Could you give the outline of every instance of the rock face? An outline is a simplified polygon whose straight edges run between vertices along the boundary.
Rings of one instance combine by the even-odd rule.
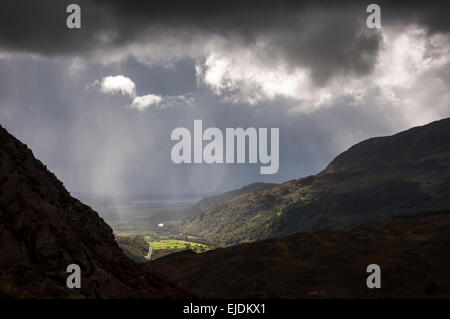
[[[62,184],[42,163],[34,158],[32,151],[16,139],[0,126],[0,297],[27,298],[148,298],[186,297],[190,294],[175,285],[160,278],[125,256],[115,241],[112,230],[91,208],[71,197]],[[66,288],[66,267],[70,264],[78,264],[81,268],[81,289]]]
[[[139,237],[116,236],[116,240],[119,246],[125,254],[128,257],[139,263],[143,263],[149,261],[145,258],[149,251],[149,244],[143,239]]]
[[[380,222],[368,224],[349,230],[330,230],[296,234],[280,239],[270,239],[218,249],[199,254],[187,251],[173,254],[158,259],[147,265],[153,270],[165,274],[171,279],[192,290],[201,297],[212,298],[450,298],[450,209],[413,216],[400,216]],[[366,280],[369,275],[366,271],[368,264],[378,264],[381,268],[381,289],[367,289]]]
[[[199,207],[196,212],[183,226],[183,232],[201,237],[218,246],[223,246],[275,237],[280,237],[299,232],[350,227],[369,222],[381,220],[390,216],[419,213],[425,211],[450,208],[450,119],[444,119],[424,126],[418,127],[390,136],[369,139],[355,145],[332,161],[327,168],[317,175],[286,182],[268,190],[234,195],[224,201],[213,203],[206,207]]]

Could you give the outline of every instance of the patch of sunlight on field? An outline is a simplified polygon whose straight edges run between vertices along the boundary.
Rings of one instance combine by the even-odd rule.
[[[169,249],[174,249],[178,250],[187,249],[191,249],[195,251],[205,251],[210,249],[209,247],[203,244],[197,243],[181,240],[174,239],[156,240],[149,240],[150,238],[149,236],[145,236],[144,238],[149,244],[151,246],[156,250]]]

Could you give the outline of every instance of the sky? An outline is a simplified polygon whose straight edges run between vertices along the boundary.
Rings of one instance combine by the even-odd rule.
[[[35,155],[52,170],[71,192],[117,195],[122,194],[145,194],[218,193],[258,181],[281,182],[318,173],[336,156],[354,144],[370,137],[388,135],[419,125],[450,116],[450,20],[448,16],[450,5],[447,1],[376,1],[381,9],[381,29],[369,29],[366,24],[368,1],[354,1],[127,1],[46,0],[40,1],[5,0],[0,11],[0,124],[32,149]],[[202,119],[204,127],[280,128],[280,170],[274,175],[260,175],[259,164],[173,164],[170,155],[174,143],[170,138],[173,128],[184,127],[193,130],[194,119]],[[76,2],[81,8],[81,29],[67,29],[66,6]]]

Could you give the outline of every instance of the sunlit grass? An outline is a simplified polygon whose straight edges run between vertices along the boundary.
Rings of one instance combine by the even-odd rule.
[[[155,240],[151,240],[151,236],[145,236],[144,238],[149,244],[151,246],[156,250],[178,250],[191,249],[197,252],[205,251],[210,249],[209,247],[203,244],[197,243],[181,240],[173,239]]]

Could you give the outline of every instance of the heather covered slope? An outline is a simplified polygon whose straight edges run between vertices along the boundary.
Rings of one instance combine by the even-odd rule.
[[[0,298],[27,298],[130,298],[134,297],[148,298],[184,297],[190,295],[169,282],[160,278],[125,256],[115,241],[111,228],[89,207],[71,197],[62,184],[42,163],[34,158],[32,151],[0,127]],[[73,263],[80,265],[82,271],[81,289],[66,289],[66,267]]]
[[[296,234],[280,239],[270,239],[218,249],[199,254],[187,251],[163,257],[148,264],[152,270],[165,274],[171,279],[192,290],[200,296],[210,298],[450,298],[450,210],[390,218],[382,222],[368,224],[349,230],[330,230]],[[381,289],[368,289],[366,285],[367,274],[366,267],[370,264],[378,264],[381,268]]]
[[[450,119],[444,119],[421,127],[417,127],[391,136],[370,139],[355,145],[332,161],[325,170],[317,175],[286,182],[269,190],[238,195],[219,203],[198,210],[184,225],[185,232],[203,237],[215,245],[224,246],[273,237],[280,237],[299,232],[350,227],[396,215],[417,213],[423,211],[450,208]]]

